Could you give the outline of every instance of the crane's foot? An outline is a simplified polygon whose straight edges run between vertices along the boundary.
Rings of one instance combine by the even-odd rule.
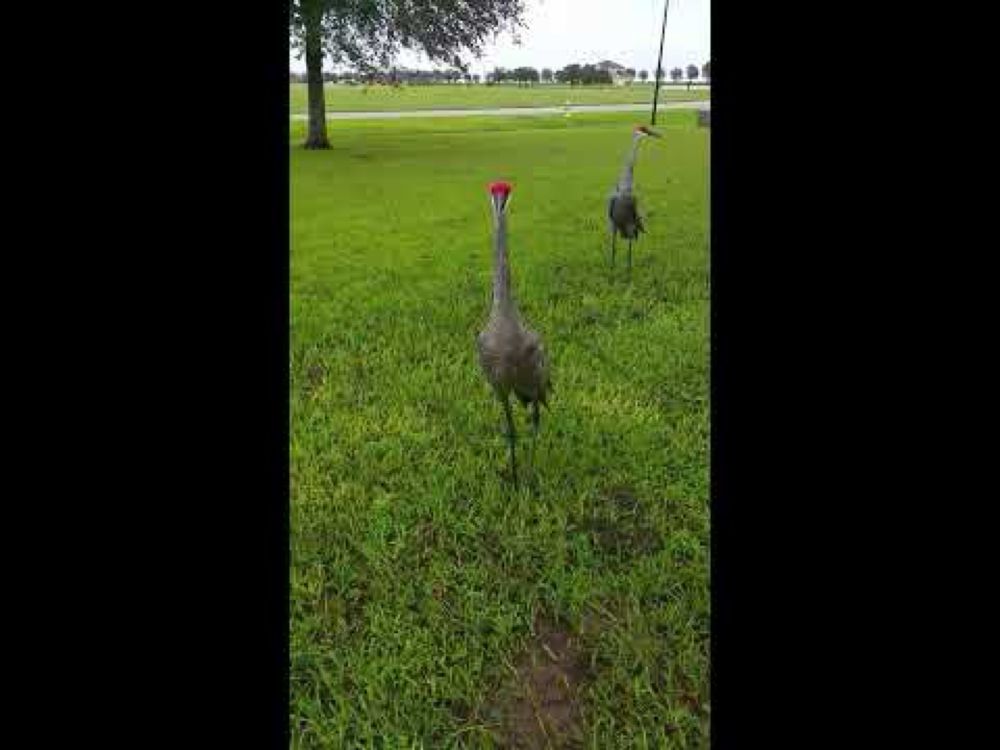
[[[540,493],[540,484],[534,472],[529,472],[525,473],[523,469],[519,468],[517,474],[512,474],[509,466],[497,470],[496,474],[503,489],[517,493],[524,489],[528,490],[531,494],[536,495]]]

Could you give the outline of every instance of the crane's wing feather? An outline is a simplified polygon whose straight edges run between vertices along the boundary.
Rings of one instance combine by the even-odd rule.
[[[524,406],[536,401],[547,406],[547,398],[551,388],[548,361],[540,338],[536,333],[530,332],[523,353],[522,363],[518,369],[518,375],[513,387],[515,394]]]
[[[634,194],[623,194],[615,197],[609,208],[610,220],[621,235],[626,238],[635,238],[640,231],[644,228],[641,219],[638,214],[638,202]]]

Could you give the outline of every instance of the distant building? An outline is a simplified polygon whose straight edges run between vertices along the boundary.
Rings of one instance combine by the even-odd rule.
[[[607,71],[611,77],[614,85],[623,85],[632,81],[632,76],[626,72],[626,67],[609,60],[605,60],[594,65],[598,70]]]

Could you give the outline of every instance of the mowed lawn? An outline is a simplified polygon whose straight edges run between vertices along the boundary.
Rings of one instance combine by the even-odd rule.
[[[623,242],[615,274],[608,269],[604,205],[630,142],[632,117],[614,115],[331,122],[331,152],[302,150],[303,123],[294,123],[291,147],[291,733],[296,748],[416,748],[543,746],[543,730],[589,748],[700,748],[709,745],[709,293],[707,131],[697,128],[695,112],[676,111],[661,117],[664,140],[644,142],[635,174],[649,229],[635,249],[632,281],[625,279]],[[474,342],[490,306],[491,240],[486,184],[497,177],[514,183],[509,212],[513,285],[523,316],[543,337],[552,362],[555,391],[532,457],[527,414],[517,406],[522,487],[516,493],[504,478],[508,463],[501,408],[478,370]]]
[[[325,87],[325,103],[328,111],[383,111],[446,108],[480,108],[503,107],[560,106],[569,101],[575,104],[602,104],[647,103],[652,101],[653,88],[652,84],[635,84],[631,86],[589,86],[539,85],[530,87],[471,85],[454,85],[402,86],[398,88],[383,85],[355,86],[328,83]],[[684,86],[675,87],[663,85],[660,92],[660,100],[705,100],[710,98],[710,90],[703,86],[687,91]],[[301,114],[307,111],[306,84],[292,83],[290,87],[290,113]]]

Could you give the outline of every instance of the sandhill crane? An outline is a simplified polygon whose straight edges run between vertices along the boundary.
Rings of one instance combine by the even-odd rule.
[[[645,126],[636,126],[633,131],[632,145],[615,189],[608,201],[608,213],[611,250],[611,265],[614,266],[616,249],[615,245],[616,235],[619,234],[628,240],[628,270],[631,271],[632,244],[645,229],[641,215],[638,210],[637,199],[633,192],[633,170],[639,143],[648,136],[661,137],[659,133]]]
[[[486,328],[476,337],[479,361],[486,378],[503,406],[507,424],[507,436],[510,450],[511,472],[515,488],[518,484],[515,453],[516,434],[509,396],[512,391],[525,408],[530,405],[533,434],[537,437],[540,418],[539,405],[547,405],[547,397],[551,388],[547,362],[540,336],[524,326],[511,294],[507,242],[507,207],[512,186],[508,183],[497,181],[489,185],[494,234],[494,260],[491,313]]]

